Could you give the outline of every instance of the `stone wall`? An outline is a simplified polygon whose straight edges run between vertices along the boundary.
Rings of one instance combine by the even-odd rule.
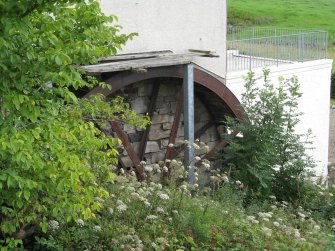
[[[167,78],[159,78],[161,79],[150,80],[139,82],[131,85],[114,94],[114,96],[123,96],[126,102],[128,102],[138,115],[143,115],[147,113],[151,98],[152,90],[154,84],[160,84],[157,100],[154,109],[154,113],[152,118],[152,122],[145,152],[144,159],[148,164],[155,163],[164,159],[166,150],[168,146],[172,124],[174,120],[178,97],[181,86],[181,81],[177,79]],[[195,96],[195,132],[207,123],[212,120],[206,107],[201,101],[201,97]],[[219,129],[213,125],[200,136],[200,141],[206,143],[211,150],[220,140]],[[136,152],[138,153],[143,130],[124,124],[123,128]],[[126,151],[122,148],[120,156],[123,163],[127,168],[133,165]],[[177,134],[176,142],[184,140],[183,115],[181,115],[181,120]],[[197,155],[205,154],[203,147],[196,152]],[[177,158],[183,157],[182,151]]]

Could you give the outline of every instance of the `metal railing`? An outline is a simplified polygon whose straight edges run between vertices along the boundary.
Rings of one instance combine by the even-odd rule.
[[[304,62],[314,60],[323,59],[327,57],[327,45],[328,35],[327,31],[317,30],[307,30],[289,29],[271,28],[249,27],[228,27],[227,36],[227,71],[236,71],[283,64],[298,62]]]

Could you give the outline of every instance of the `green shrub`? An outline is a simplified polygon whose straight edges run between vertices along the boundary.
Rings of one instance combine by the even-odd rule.
[[[221,154],[223,166],[223,170],[228,171],[233,179],[242,181],[249,193],[249,200],[253,197],[266,199],[271,195],[275,195],[278,199],[292,202],[296,201],[302,197],[304,193],[304,176],[306,171],[313,167],[313,162],[307,154],[305,150],[309,143],[309,134],[303,135],[296,134],[295,128],[299,120],[300,113],[297,112],[298,102],[298,98],[300,97],[298,80],[294,77],[288,80],[280,79],[278,85],[272,84],[268,79],[269,72],[265,69],[262,85],[258,84],[251,71],[246,79],[245,92],[242,97],[242,104],[249,122],[243,123],[239,123],[228,117],[228,125],[231,131],[239,131],[243,137],[231,138],[227,136],[229,144]]]
[[[116,146],[120,144],[118,139],[106,137],[95,125],[101,123],[107,118],[134,120],[135,114],[119,99],[108,105],[102,97],[79,101],[70,90],[86,89],[98,84],[93,77],[82,78],[81,72],[73,65],[82,65],[96,63],[99,58],[112,55],[133,35],[119,34],[119,26],[114,23],[115,16],[107,16],[102,13],[98,1],[70,0],[49,1],[45,0],[33,1],[16,1],[6,0],[0,2],[0,70],[0,239],[0,244],[10,250],[23,239],[27,238],[40,228],[46,232],[49,220],[70,221],[79,218],[92,218],[102,205],[93,198],[97,196],[105,198],[108,194],[104,186],[114,178],[109,168],[117,163],[117,153]]]

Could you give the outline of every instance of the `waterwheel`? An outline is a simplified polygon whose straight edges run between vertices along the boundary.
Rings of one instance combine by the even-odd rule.
[[[129,71],[105,73],[101,75],[102,80],[112,86],[112,90],[96,87],[86,94],[85,97],[99,93],[109,98],[116,96],[123,96],[131,105],[138,115],[148,114],[153,122],[144,130],[139,131],[135,128],[115,121],[111,121],[111,128],[113,132],[122,142],[124,148],[119,157],[120,163],[124,168],[134,167],[139,180],[145,179],[145,173],[141,161],[145,161],[149,164],[168,159],[179,157],[183,154],[182,150],[171,146],[179,140],[183,140],[183,95],[182,86],[184,74],[183,65],[149,68],[142,72]],[[207,144],[209,151],[196,153],[203,158],[210,159],[214,157],[216,151],[223,148],[227,143],[222,137],[226,130],[225,120],[227,115],[241,121],[243,121],[243,113],[239,102],[232,92],[225,86],[223,80],[199,67],[194,67],[194,129],[194,137]]]

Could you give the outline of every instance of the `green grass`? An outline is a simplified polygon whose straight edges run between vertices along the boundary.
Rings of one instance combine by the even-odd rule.
[[[335,99],[331,99],[331,105],[335,106]]]
[[[334,0],[264,0],[228,0],[228,22],[232,25],[249,25],[264,26],[284,28],[313,29],[318,29],[327,30],[329,33],[329,50],[328,57],[335,60],[335,4]],[[335,71],[335,64],[333,64],[333,71]]]

